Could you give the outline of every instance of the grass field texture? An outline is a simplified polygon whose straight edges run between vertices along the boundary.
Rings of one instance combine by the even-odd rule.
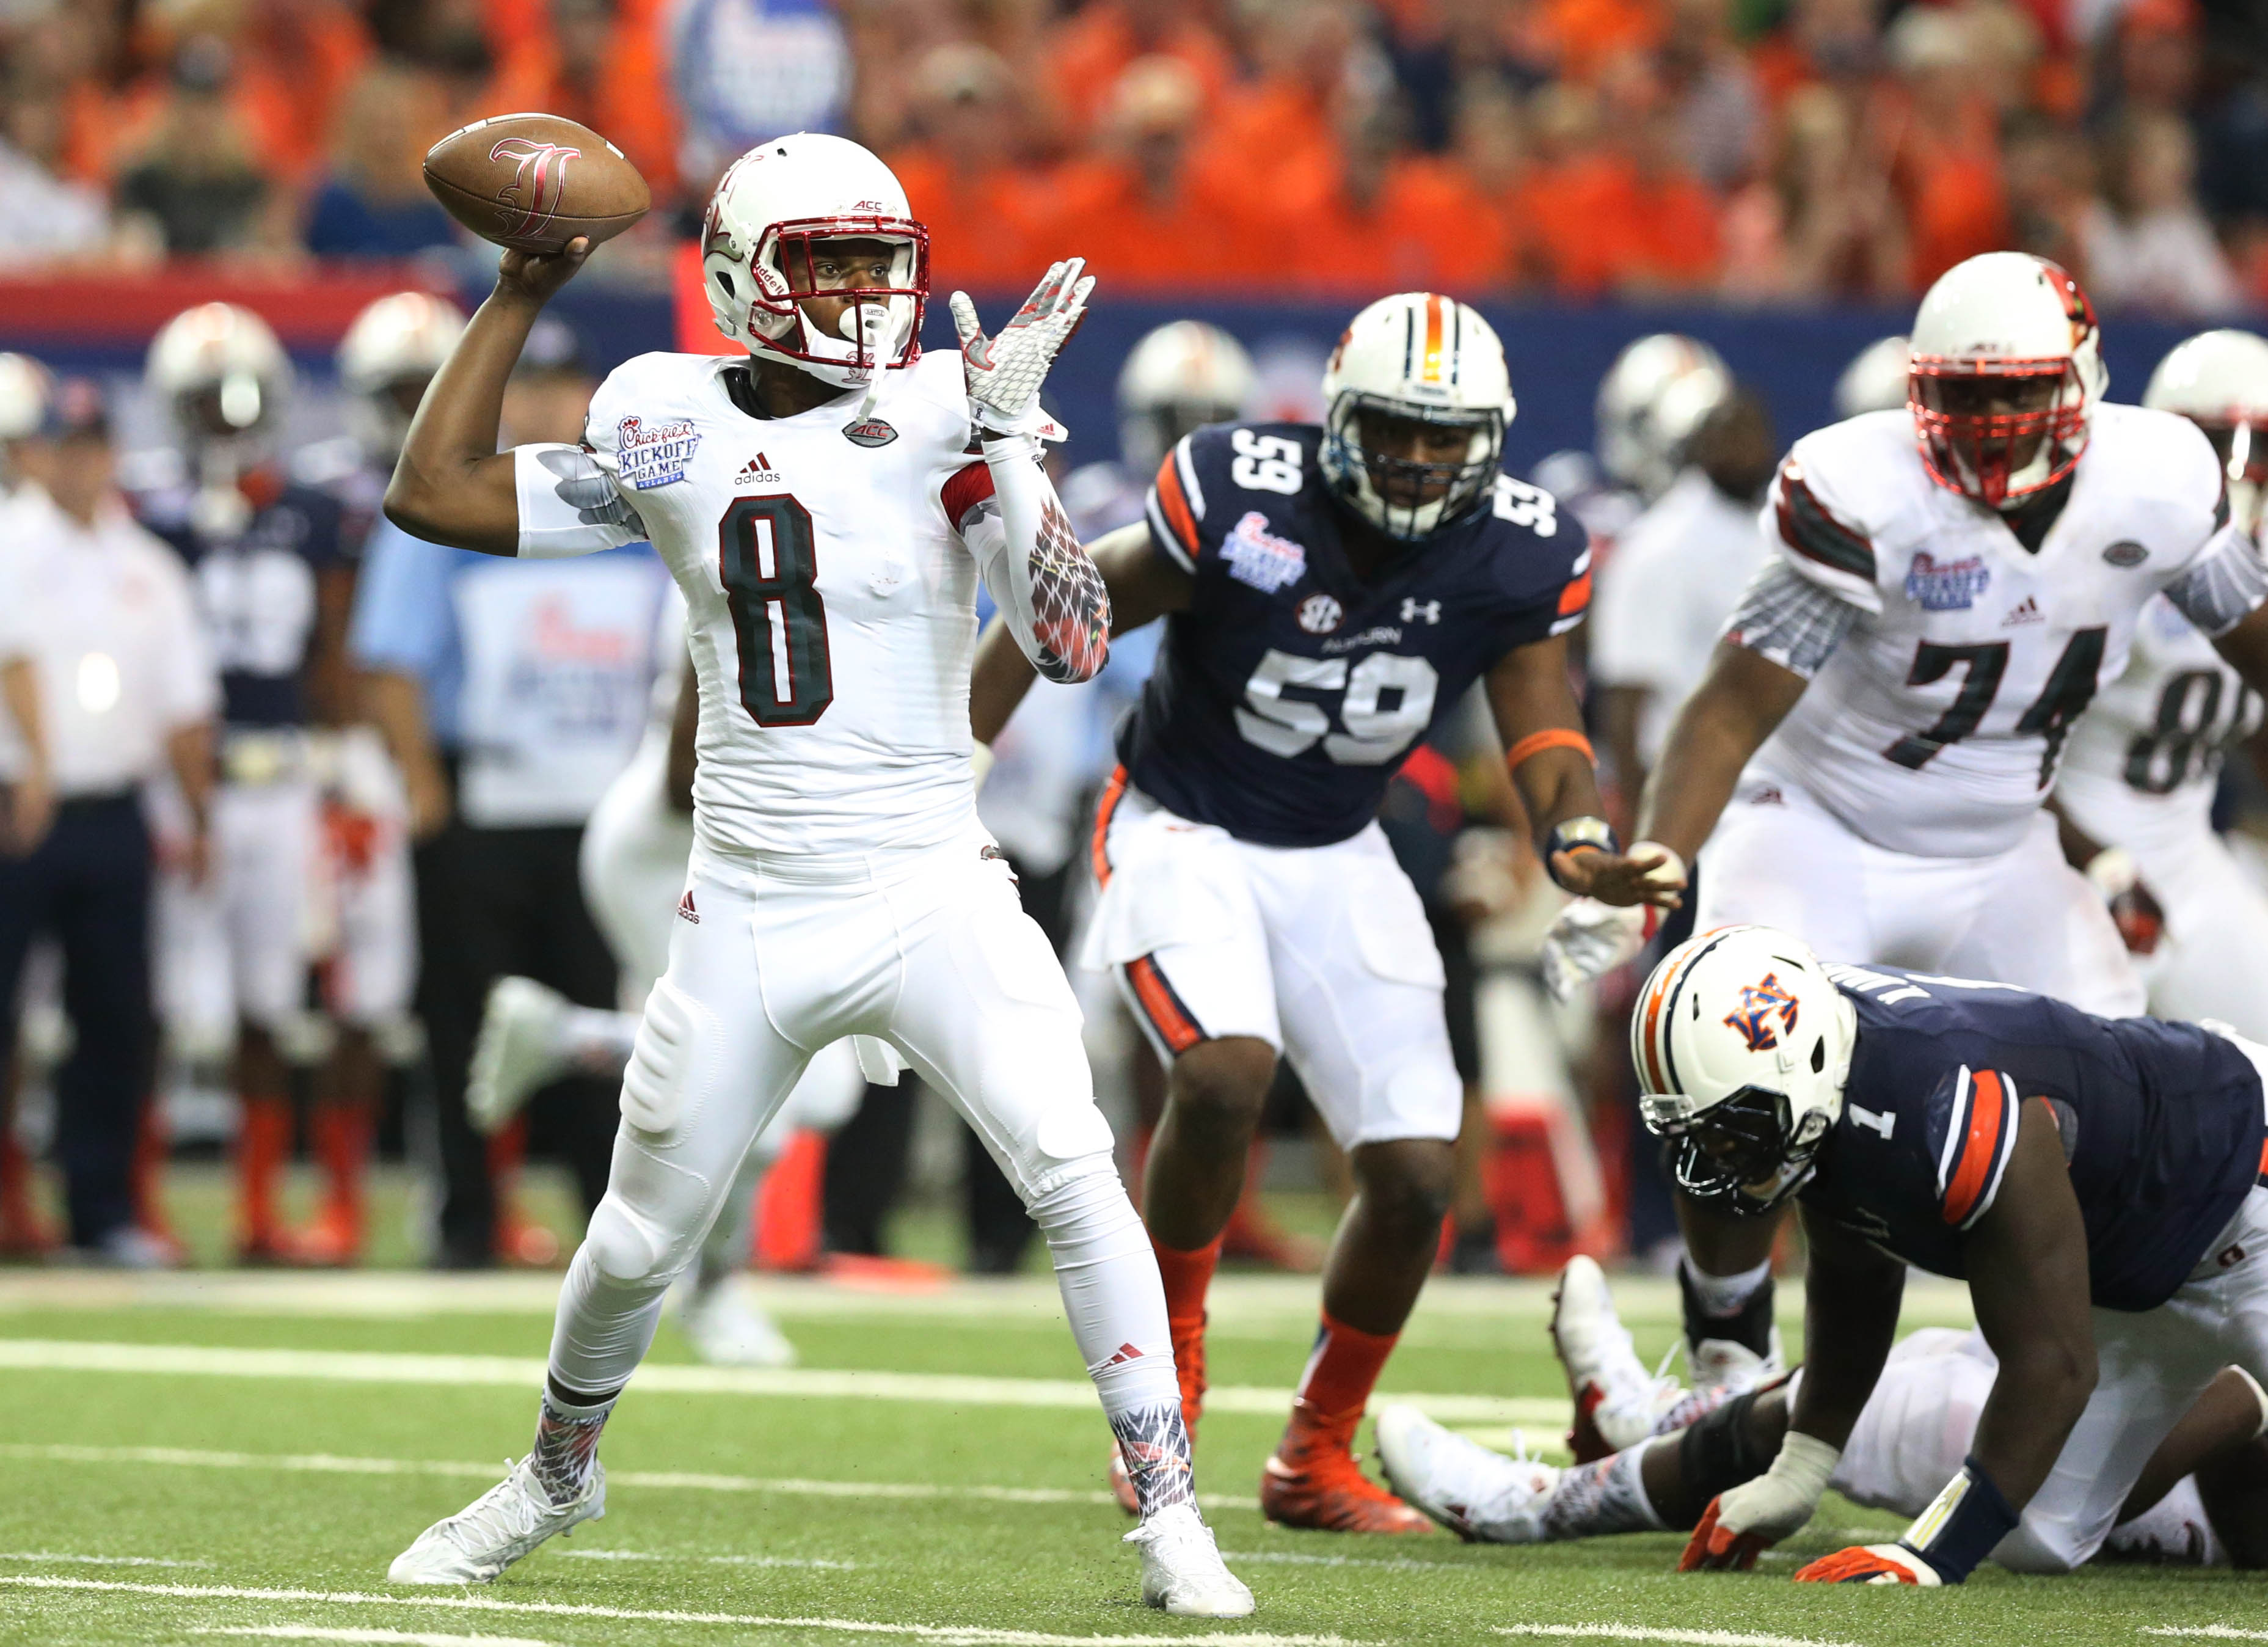
[[[1958,1592],[1796,1589],[1786,1581],[1797,1562],[1896,1525],[1837,1502],[1754,1576],[1675,1576],[1676,1537],[1652,1535],[1537,1550],[1462,1547],[1446,1534],[1389,1541],[1282,1531],[1263,1523],[1251,1496],[1313,1331],[1313,1281],[1226,1276],[1215,1294],[1214,1402],[1201,1432],[1197,1476],[1222,1547],[1260,1599],[1255,1617],[1228,1625],[1167,1620],[1140,1606],[1126,1522],[1102,1494],[1105,1433],[1048,1283],[1035,1279],[895,1294],[776,1281],[758,1287],[803,1351],[790,1374],[720,1373],[695,1367],[670,1326],[606,1434],[609,1514],[478,1590],[433,1592],[387,1586],[386,1564],[423,1526],[481,1492],[526,1444],[556,1278],[198,1274],[150,1278],[0,1271],[0,1643],[90,1643],[282,1640],[575,1644],[899,1641],[1037,1646],[1108,1642],[1504,1643],[1590,1639],[1741,1643],[2144,1643],[2173,1639],[2268,1639],[2268,1585],[2228,1573],[2121,1569],[2047,1581],[1986,1571]],[[1547,1285],[1458,1281],[1431,1289],[1385,1382],[1493,1444],[1557,1447],[1565,1398],[1546,1341]],[[1669,1342],[1675,1301],[1668,1287],[1635,1281],[1622,1290],[1645,1354]],[[1909,1324],[1962,1319],[1959,1294],[1917,1287]]]

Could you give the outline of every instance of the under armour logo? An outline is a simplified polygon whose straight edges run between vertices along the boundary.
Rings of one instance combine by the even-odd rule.
[[[1751,1052],[1769,1050],[1778,1045],[1778,1033],[1768,1020],[1776,1012],[1780,1019],[1779,1030],[1793,1033],[1797,1021],[1798,1001],[1780,986],[1774,971],[1756,983],[1741,986],[1740,1005],[1721,1021],[1742,1035]]]
[[[1406,624],[1415,623],[1421,617],[1430,624],[1438,624],[1440,620],[1441,602],[1438,600],[1421,602],[1413,598],[1405,598],[1401,609],[1401,621]]]

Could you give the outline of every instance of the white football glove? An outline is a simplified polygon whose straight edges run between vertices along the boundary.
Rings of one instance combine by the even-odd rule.
[[[1580,988],[1633,959],[1658,927],[1661,911],[1654,905],[1611,905],[1585,896],[1572,899],[1560,912],[1548,930],[1541,948],[1540,964],[1547,987],[1556,1001],[1567,1002]],[[1687,874],[1678,853],[1657,842],[1641,841],[1631,846],[1629,855],[1656,854],[1661,860],[1645,873],[1649,885],[1684,886]]]
[[[1083,259],[1053,263],[1033,293],[995,336],[985,336],[972,300],[962,292],[953,292],[949,304],[960,339],[973,419],[983,433],[1047,435],[1051,423],[1038,408],[1038,393],[1057,353],[1080,322],[1096,281],[1083,273]]]
[[[1748,1569],[1762,1549],[1800,1530],[1811,1518],[1839,1460],[1840,1450],[1807,1434],[1790,1429],[1767,1473],[1717,1496],[1691,1535],[1680,1569]]]

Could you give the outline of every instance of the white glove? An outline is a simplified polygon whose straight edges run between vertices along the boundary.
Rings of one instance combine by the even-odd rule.
[[[1587,897],[1571,901],[1552,922],[1541,946],[1540,963],[1546,985],[1554,1000],[1564,1004],[1573,997],[1579,988],[1625,964],[1637,955],[1653,929],[1658,912],[1647,905],[1613,906]]]
[[[1800,1431],[1788,1430],[1770,1469],[1764,1474],[1719,1495],[1717,1525],[1735,1535],[1754,1534],[1771,1543],[1799,1532],[1811,1518],[1839,1460],[1840,1450]]]
[[[1030,433],[1046,438],[1053,425],[1038,408],[1038,393],[1057,353],[1079,325],[1095,282],[1083,272],[1083,259],[1054,263],[1032,294],[995,337],[985,336],[972,300],[961,291],[952,293],[950,307],[961,343],[973,419],[982,432],[1001,434]]]

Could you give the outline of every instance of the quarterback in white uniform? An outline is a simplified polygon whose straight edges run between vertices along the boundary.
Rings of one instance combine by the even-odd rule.
[[[396,1583],[486,1582],[543,1540],[603,1511],[599,1429],[649,1346],[666,1288],[694,1258],[751,1142],[820,1050],[849,1034],[883,1038],[978,1130],[1050,1244],[1073,1331],[1141,1496],[1142,1599],[1176,1614],[1243,1616],[1253,1599],[1221,1562],[1197,1508],[1161,1285],[1141,1225],[1117,1177],[1066,979],[974,810],[968,691],[979,569],[1037,668],[1059,682],[1089,678],[1108,655],[1108,600],[1040,468],[1038,388],[1092,289],[1077,263],[1056,266],[998,336],[985,337],[965,296],[953,299],[961,353],[919,353],[928,238],[888,168],[845,139],[798,133],[753,148],[719,181],[703,226],[704,277],[719,326],[749,357],[641,356],[615,371],[593,402],[584,445],[495,449],[504,382],[544,302],[581,264],[584,241],[553,257],[507,253],[496,286],[423,403],[387,504],[404,530],[503,556],[581,554],[650,536],[684,592],[700,702],[692,860],[666,973],[651,992],[625,1079],[611,1181],[564,1281],[534,1448],[497,1488],[423,1534],[390,1568]]]
[[[1776,479],[1762,519],[1772,554],[1742,597],[1704,682],[1682,711],[1642,804],[1634,858],[1654,851],[1666,877],[1704,850],[1697,927],[1749,921],[1794,932],[1822,956],[2011,983],[2111,1017],[2141,1012],[2145,993],[2100,897],[2064,860],[2045,801],[2067,738],[2101,685],[2122,674],[2146,607],[2162,593],[2248,680],[2268,683],[2268,581],[2250,540],[2232,521],[2220,461],[2195,425],[2165,412],[2102,403],[2105,380],[2092,307],[2065,270],[2029,255],[1996,252],[1956,265],[1923,299],[1911,338],[1910,408],[1856,417],[1799,440]],[[1770,1218],[1734,1224],[1682,1200],[1689,1338],[1702,1383],[1756,1377],[1771,1361]],[[1546,971],[1558,986],[1604,970],[1635,949],[1643,917],[1579,901],[1562,914],[1546,944]]]
[[[2073,734],[2055,794],[2061,812],[2098,852],[2084,853],[2090,879],[2110,897],[2139,902],[2142,928],[2161,918],[2165,931],[2154,949],[2137,933],[2152,1011],[2165,1018],[2225,1020],[2251,1039],[2268,1039],[2268,899],[2213,829],[2212,809],[2224,756],[2261,730],[2263,701],[2181,610],[2161,597],[2145,608],[2127,669],[2107,686]],[[2184,341],[2160,364],[2143,398],[2146,405],[2186,416],[2205,431],[2225,468],[2234,519],[2258,541],[2264,479],[2268,479],[2268,341],[2239,330],[2213,330]]]

